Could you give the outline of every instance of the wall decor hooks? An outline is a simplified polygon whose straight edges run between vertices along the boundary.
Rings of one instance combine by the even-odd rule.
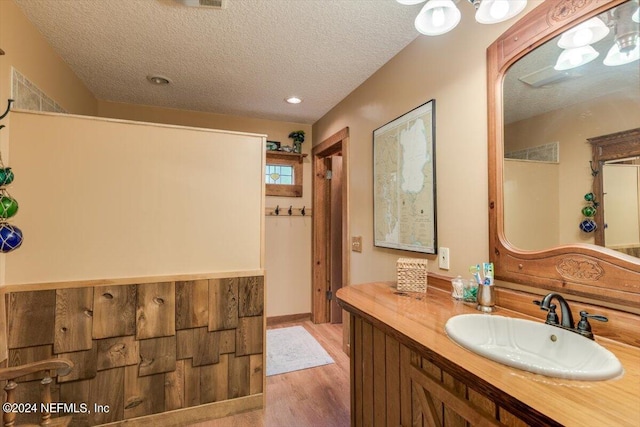
[[[7,107],[4,113],[0,116],[0,120],[4,119],[4,117],[6,117],[10,111],[11,107],[11,104],[15,101],[12,99],[8,99]]]
[[[589,161],[591,171],[591,175],[594,177],[598,175],[599,171],[599,170],[593,167],[593,161]]]
[[[279,205],[277,205],[274,211],[276,215],[279,215],[280,210],[279,209]]]
[[[302,207],[301,212],[302,216],[305,216],[306,214],[306,208],[304,205],[303,208]]]
[[[288,214],[290,217],[293,213],[293,208],[291,205],[288,210]]]

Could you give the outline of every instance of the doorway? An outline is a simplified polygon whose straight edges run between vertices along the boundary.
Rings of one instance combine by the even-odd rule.
[[[335,294],[341,287],[349,285],[349,249],[348,238],[349,234],[348,197],[348,128],[344,128],[319,144],[312,148],[313,176],[313,198],[314,214],[313,218],[312,269],[312,319],[314,323],[342,323],[342,310],[337,303]]]

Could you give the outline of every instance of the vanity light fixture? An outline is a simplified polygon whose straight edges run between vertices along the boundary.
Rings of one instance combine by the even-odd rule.
[[[593,44],[601,40],[609,34],[610,30],[600,18],[594,17],[563,33],[558,42],[558,47],[565,49],[571,49]]]
[[[292,97],[285,98],[285,101],[290,104],[299,104],[303,101],[302,100],[301,98],[294,96],[290,96]]]
[[[640,59],[640,40],[636,39],[635,47],[631,50],[627,50],[626,52],[621,51],[620,45],[616,41],[613,45],[608,52],[603,62],[606,66],[617,66],[627,64]]]
[[[554,67],[555,70],[566,70],[583,65],[597,58],[599,54],[591,45],[601,40],[609,34],[610,28],[614,28],[614,42],[603,61],[605,66],[617,66],[630,63],[640,59],[640,30],[637,24],[639,19],[640,7],[633,12],[632,3],[618,7],[614,12],[604,17],[606,24],[602,19],[595,17],[582,23],[562,34],[558,42],[558,46],[563,49]]]
[[[640,59],[640,26],[638,25],[640,8],[634,11],[629,7],[620,7],[615,15],[616,20],[614,24],[615,32],[614,42],[612,46],[609,50],[603,62],[606,66],[617,66],[627,64],[636,61]]]
[[[461,19],[461,14],[453,0],[428,0],[422,9],[415,19],[414,24],[417,30],[422,34],[433,36],[443,34],[455,28]],[[526,6],[527,0],[466,0],[475,7],[476,11],[475,18],[477,22],[484,24],[489,24],[498,23],[509,19],[519,14]],[[426,0],[395,0],[399,3],[405,5],[415,5],[423,2]]]
[[[563,50],[558,59],[553,69],[560,71],[575,68],[590,62],[599,56],[599,54],[591,45],[581,47]]]

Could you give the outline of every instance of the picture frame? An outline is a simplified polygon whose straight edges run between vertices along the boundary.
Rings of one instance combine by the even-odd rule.
[[[373,131],[373,178],[374,246],[428,254],[437,254],[436,187],[435,136],[435,99],[432,99],[378,128]]]

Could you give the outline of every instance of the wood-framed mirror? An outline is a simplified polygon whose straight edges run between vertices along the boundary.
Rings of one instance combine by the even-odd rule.
[[[609,58],[614,48],[635,54],[640,38],[635,16],[639,0],[546,0],[525,16],[502,35],[487,49],[488,91],[489,228],[490,258],[495,266],[495,275],[498,280],[581,297],[635,312],[640,312],[640,258],[596,244],[593,233],[587,233],[579,227],[584,217],[581,211],[585,204],[583,197],[593,189],[594,182],[590,167],[591,145],[587,139],[640,127],[640,60],[618,66]],[[580,60],[574,56],[569,69],[561,64],[559,54],[568,49],[566,40],[559,40],[578,25],[595,18],[603,21],[608,37],[587,46],[601,50],[590,66],[573,67]],[[608,71],[590,90],[580,84],[601,73],[594,67]],[[558,123],[579,128],[573,136],[560,135]],[[548,114],[552,109],[563,113],[544,123],[530,118]],[[536,145],[519,146],[535,130],[544,130],[534,137]],[[554,235],[552,239],[523,243],[527,234],[538,238],[543,235]],[[615,123],[600,114],[613,109],[622,123]],[[612,107],[608,96],[614,92],[627,94],[624,99],[615,101]],[[538,54],[552,59],[545,65],[529,60]],[[511,164],[514,155],[523,168],[514,173]],[[514,178],[521,175],[533,177],[526,185]],[[525,98],[520,89],[537,93],[532,99]],[[577,139],[576,148],[568,148],[563,142]],[[539,164],[532,162],[542,151],[544,158]],[[625,82],[629,87],[616,87],[613,80]],[[580,159],[574,166],[568,166],[568,158]],[[546,110],[534,110],[547,101]],[[512,214],[521,210],[524,216],[517,218]],[[557,216],[547,217],[550,211],[559,211]],[[582,98],[586,94],[594,95],[593,99]],[[630,48],[622,42],[636,44]],[[565,92],[572,86],[576,92]],[[555,134],[549,129],[556,126]],[[519,195],[513,200],[511,194]]]

